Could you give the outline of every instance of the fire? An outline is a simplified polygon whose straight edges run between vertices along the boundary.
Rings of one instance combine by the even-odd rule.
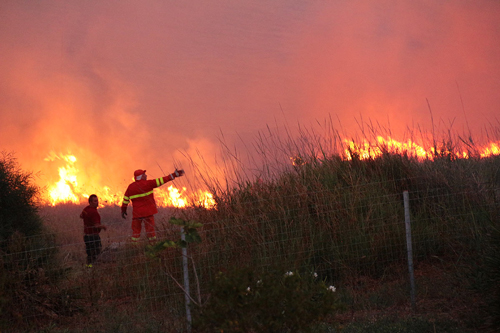
[[[44,159],[47,161],[52,161],[56,159],[60,159],[65,160],[68,164],[67,166],[59,168],[59,174],[60,180],[56,183],[48,188],[48,194],[50,203],[53,205],[60,202],[65,203],[70,202],[75,203],[79,203],[79,198],[74,192],[78,186],[77,175],[78,169],[73,165],[77,160],[75,156],[71,155],[57,155],[53,154]]]
[[[162,207],[171,206],[178,207],[182,208],[187,206],[188,202],[184,197],[184,193],[186,190],[185,186],[180,190],[171,185],[167,189],[166,191],[161,188],[155,191],[157,191],[155,194],[155,199],[158,203],[158,205]]]
[[[489,146],[484,148],[482,152],[480,154],[481,157],[486,157],[494,155],[500,155],[500,143],[490,143],[490,145]]]
[[[85,172],[80,171],[77,166],[78,158],[72,154],[58,154],[51,152],[44,160],[48,162],[55,162],[64,163],[64,165],[58,168],[59,181],[47,184],[47,195],[44,203],[53,206],[63,203],[71,203],[80,204],[85,203],[90,194],[95,193],[99,197],[100,205],[121,205],[123,198],[123,191],[113,191],[110,186],[96,186]],[[183,208],[187,207],[192,203],[197,206],[202,206],[208,208],[212,208],[215,203],[211,193],[200,190],[196,193],[188,196],[186,187],[179,189],[171,185],[166,188],[162,186],[154,191],[155,199],[159,207],[174,207]],[[80,184],[93,184],[85,186]]]
[[[347,160],[351,160],[355,155],[360,159],[366,159],[375,158],[382,155],[384,151],[399,154],[406,153],[412,156],[414,156],[420,159],[432,159],[433,155],[433,151],[427,151],[421,146],[410,140],[407,142],[399,142],[390,138],[390,136],[387,140],[378,135],[376,143],[371,143],[366,140],[364,140],[360,145],[351,140],[343,139],[345,146],[346,144],[345,155]]]
[[[215,204],[212,194],[206,191],[198,190],[198,192],[191,194],[189,200],[185,193],[187,189],[184,187],[180,190],[171,185],[164,191],[161,187],[155,195],[155,199],[157,200],[159,206],[164,207],[172,206],[181,208],[186,207],[191,203],[197,207],[201,207],[212,208]]]
[[[389,137],[386,139],[380,136],[378,136],[375,143],[371,143],[365,140],[360,144],[353,142],[355,141],[344,139],[343,141],[346,147],[344,152],[346,160],[351,160],[355,157],[362,159],[367,159],[379,157],[385,152],[400,154],[407,154],[422,160],[433,160],[437,156],[443,155],[466,159],[470,157],[470,151],[450,151],[446,149],[437,149],[433,147],[426,149],[422,146],[410,140],[406,142],[400,142]],[[491,143],[485,147],[480,147],[474,150],[475,154],[483,158],[494,155],[500,155],[500,142],[497,143]]]
[[[71,203],[80,204],[85,203],[90,194],[94,193],[99,196],[101,205],[121,205],[123,197],[123,191],[119,191],[107,185],[100,185],[103,181],[97,176],[92,177],[88,175],[91,171],[84,172],[78,168],[79,159],[73,154],[58,154],[51,152],[44,160],[48,162],[56,162],[63,165],[58,167],[58,173],[59,179],[48,183],[45,203],[54,206],[61,203]],[[388,137],[377,136],[375,143],[364,140],[360,144],[344,138],[343,142],[345,146],[343,158],[350,161],[354,158],[365,159],[372,159],[380,156],[385,152],[408,155],[423,160],[432,160],[437,156],[452,156],[456,158],[469,158],[471,153],[474,156],[483,158],[500,154],[500,142],[493,142],[483,147],[475,147],[469,151],[459,151],[455,149],[451,151],[444,149],[432,147],[426,148],[411,140],[401,142]],[[155,189],[154,194],[159,207],[173,207],[184,208],[193,205],[199,207],[213,208],[215,204],[212,194],[206,191],[198,190],[189,194],[185,187],[179,188],[172,185]],[[305,163],[302,157],[297,156],[290,159],[293,165],[299,166]]]

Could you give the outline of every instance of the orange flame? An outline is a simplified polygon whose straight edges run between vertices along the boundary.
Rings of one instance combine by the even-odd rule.
[[[99,196],[101,205],[121,205],[123,192],[114,190],[109,186],[96,186],[95,182],[84,172],[80,171],[77,166],[78,160],[76,156],[70,153],[65,155],[52,152],[43,160],[50,162],[57,161],[64,164],[58,168],[59,181],[48,183],[45,204],[54,206],[61,203],[72,203],[79,204],[84,203],[92,192]],[[469,158],[471,153],[475,156],[482,158],[500,154],[500,142],[493,142],[484,147],[475,147],[469,151],[458,151],[431,147],[427,149],[411,140],[400,142],[389,137],[377,136],[375,143],[365,140],[361,143],[357,143],[352,140],[343,139],[345,147],[343,159],[348,160],[357,159],[372,159],[380,156],[385,152],[400,154],[406,154],[421,160],[432,160],[437,156],[451,156],[455,158]],[[163,207],[176,207],[183,208],[193,205],[199,207],[212,208],[216,205],[212,195],[209,191],[199,190],[188,195],[185,187],[179,189],[170,184],[170,186],[157,188],[154,193],[158,206]],[[291,157],[292,165],[300,166],[305,163],[301,156]],[[81,184],[93,184],[92,187]]]
[[[79,179],[87,180],[84,173],[79,170],[76,165],[78,159],[73,154],[56,154],[53,152],[43,160],[48,161],[60,161],[66,164],[59,168],[59,180],[56,182],[47,186],[47,196],[43,203],[54,206],[63,203],[72,203],[79,204],[84,203],[91,193],[97,194],[100,200],[100,205],[121,205],[123,198],[123,191],[114,191],[108,186],[97,187],[92,186],[91,192],[83,186],[79,185]],[[190,203],[207,208],[212,208],[215,204],[211,193],[200,190],[192,195],[187,195],[185,186],[180,190],[172,185],[167,188],[161,187],[154,191],[155,199],[159,207],[174,207],[183,208],[188,207]]]
[[[483,150],[480,154],[481,157],[486,157],[494,155],[500,155],[500,143],[489,143],[491,144],[487,147],[483,148]]]
[[[60,180],[56,183],[48,188],[49,202],[53,205],[60,202],[63,203],[69,203],[67,202],[78,203],[80,201],[78,197],[74,192],[78,185],[77,177],[76,175],[78,171],[74,165],[77,160],[75,156],[71,155],[57,155],[53,154],[45,159],[45,161],[52,161],[55,159],[60,159],[64,160],[68,163],[67,166],[59,168],[59,174]]]
[[[344,152],[346,160],[351,160],[355,157],[362,160],[367,159],[372,159],[380,156],[385,152],[400,154],[407,154],[421,160],[427,159],[432,160],[437,156],[452,156],[455,158],[461,158],[466,159],[470,157],[470,151],[451,151],[447,149],[443,149],[431,147],[428,150],[409,139],[407,142],[400,142],[389,137],[386,139],[380,136],[378,136],[375,143],[371,143],[364,139],[360,145],[351,140],[344,139],[343,141],[346,147]],[[500,143],[494,142],[485,147],[481,147],[473,150],[482,158],[500,154]]]

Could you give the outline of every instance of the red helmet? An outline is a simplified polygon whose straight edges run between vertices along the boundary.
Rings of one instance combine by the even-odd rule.
[[[143,177],[139,177],[146,173],[146,170],[143,170],[139,169],[134,172],[134,178],[135,180],[139,180]]]

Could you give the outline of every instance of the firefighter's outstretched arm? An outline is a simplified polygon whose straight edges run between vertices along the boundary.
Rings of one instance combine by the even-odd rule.
[[[174,180],[175,178],[183,176],[185,174],[184,170],[178,170],[176,169],[175,171],[166,176],[155,179],[156,183],[156,186],[154,187],[158,187],[163,185],[169,182]]]

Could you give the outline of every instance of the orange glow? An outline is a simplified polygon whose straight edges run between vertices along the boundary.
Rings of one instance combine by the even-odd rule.
[[[66,161],[68,165],[59,168],[59,174],[60,180],[56,183],[48,187],[48,200],[53,206],[57,203],[79,203],[79,198],[75,191],[78,185],[77,177],[78,169],[75,168],[74,164],[77,160],[75,156],[71,155],[56,155],[53,153],[46,158],[45,161],[52,161],[56,159],[60,159]]]
[[[481,157],[487,157],[493,155],[500,155],[500,143],[490,143],[490,145],[489,146],[484,148],[480,154]]]
[[[77,157],[71,154],[58,154],[51,152],[44,160],[47,162],[55,162],[64,163],[64,165],[58,168],[59,172],[59,181],[46,185],[47,191],[44,201],[45,204],[54,206],[58,204],[65,203],[85,204],[90,194],[95,193],[99,198],[100,206],[111,205],[121,205],[123,198],[123,191],[117,191],[106,185],[101,186],[97,186],[95,179],[101,179],[98,177],[92,177],[78,168],[77,165],[80,161]],[[212,208],[215,204],[211,193],[201,190],[189,196],[185,187],[179,189],[171,185],[167,187],[158,187],[154,192],[156,202],[159,207],[174,207],[183,208],[187,207],[191,204],[208,208]],[[92,184],[92,186],[84,186],[81,184]]]
[[[407,154],[420,160],[432,160],[437,156],[452,156],[455,158],[469,159],[469,151],[450,151],[446,149],[436,149],[433,147],[426,149],[422,146],[417,144],[411,140],[404,142],[400,142],[389,137],[386,139],[380,136],[377,137],[377,142],[372,143],[365,140],[360,144],[353,142],[355,141],[344,139],[343,141],[346,147],[344,151],[346,161],[347,160],[351,160],[356,157],[362,160],[367,159],[372,159],[381,156],[385,152],[397,154]],[[500,143],[490,143],[489,146],[476,148],[475,151],[481,158],[500,154]]]
[[[182,208],[187,206],[187,199],[184,198],[184,193],[186,190],[185,186],[180,190],[171,185],[167,187],[167,191],[164,191],[163,188],[156,190],[155,197],[156,202],[157,201],[158,205],[163,207],[170,206],[178,207]]]
[[[83,159],[79,159],[75,154],[58,154],[51,152],[43,161],[57,163],[52,169],[58,168],[59,179],[50,181],[45,186],[47,190],[44,200],[45,204],[54,206],[63,203],[85,204],[89,195],[93,193],[97,194],[101,205],[121,205],[123,197],[123,192],[128,184],[120,185],[124,188],[117,191],[117,186],[113,186],[96,174],[99,168],[94,165],[86,165]],[[438,156],[445,156],[460,159],[469,158],[470,153],[474,156],[482,158],[500,154],[500,142],[493,142],[483,147],[474,147],[469,151],[460,151],[457,147],[451,150],[424,146],[418,144],[411,140],[401,142],[388,137],[378,136],[374,142],[370,142],[365,139],[361,143],[357,143],[352,140],[344,139],[344,150],[342,158],[346,160],[351,160],[355,158],[363,160],[377,158],[385,152],[396,154],[404,154],[422,160],[432,160]],[[216,205],[212,193],[199,189],[189,194],[186,187],[178,188],[172,185],[157,188],[154,192],[156,201],[159,207],[172,207],[185,208],[190,206],[212,208]],[[301,156],[291,158],[292,165],[299,166],[305,163]],[[86,160],[94,161],[90,156]]]

